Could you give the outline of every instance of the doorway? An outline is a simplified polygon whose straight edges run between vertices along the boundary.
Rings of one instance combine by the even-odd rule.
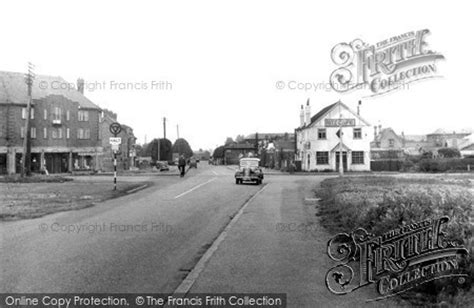
[[[346,171],[347,171],[347,152],[342,152],[343,170]],[[336,152],[335,154],[336,158],[336,171],[340,170],[339,169],[340,161],[340,152]]]

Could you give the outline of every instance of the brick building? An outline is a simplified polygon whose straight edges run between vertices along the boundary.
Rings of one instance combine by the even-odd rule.
[[[50,173],[70,172],[76,170],[97,170],[99,163],[98,158],[102,151],[102,143],[100,133],[100,125],[101,109],[83,95],[83,88],[80,83],[77,90],[61,77],[36,75],[32,89],[31,130],[31,159],[33,172],[39,172],[44,168]],[[24,73],[6,72],[0,72],[0,172],[12,174],[20,172],[21,160],[25,135],[26,108],[28,99]]]

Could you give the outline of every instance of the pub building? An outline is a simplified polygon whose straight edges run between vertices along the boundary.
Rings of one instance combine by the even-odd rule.
[[[340,162],[339,156],[342,151],[343,171],[370,171],[370,124],[360,116],[360,101],[356,113],[340,101],[327,106],[323,108],[313,116],[311,116],[311,108],[309,98],[305,106],[301,105],[300,116],[300,126],[295,129],[296,141],[296,161],[300,162],[302,171],[338,171]]]

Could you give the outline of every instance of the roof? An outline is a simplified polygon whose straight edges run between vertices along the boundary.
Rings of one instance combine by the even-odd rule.
[[[397,138],[398,141],[402,141],[402,138],[397,134],[395,132],[392,128],[383,128],[377,135],[374,140],[375,141],[379,141],[384,138],[388,138],[386,137],[391,135],[390,134],[396,138]]]
[[[473,131],[471,128],[466,128],[459,130],[449,130],[441,128],[440,128],[431,133],[427,135],[452,135],[456,134],[460,135],[464,134],[468,135],[474,132]]]
[[[255,149],[255,145],[254,144],[246,143],[233,143],[231,144],[227,145],[226,144],[225,149]]]
[[[289,137],[287,138],[294,138],[294,133],[286,132],[288,133],[257,133],[259,139],[263,139],[267,138],[267,137],[271,139],[280,138],[284,138],[285,136],[285,135]],[[256,134],[254,133],[245,137],[246,140],[251,139],[249,140],[256,139]]]
[[[33,83],[32,90],[33,99],[37,100],[42,99],[51,95],[59,95],[78,103],[81,108],[102,109],[91,101],[81,93],[67,81],[61,77],[57,76],[36,75]],[[28,100],[27,86],[25,80],[25,75],[24,73],[0,71],[0,104],[10,104],[25,105]],[[66,86],[60,87],[60,85],[68,85]]]
[[[297,130],[300,130],[308,127],[317,122],[321,120],[324,116],[335,108],[339,106],[346,109],[363,122],[368,125],[371,125],[359,115],[354,112],[348,107],[343,103],[340,101],[337,102],[329,105],[320,110],[320,111],[313,116],[312,115],[310,123],[298,128]]]

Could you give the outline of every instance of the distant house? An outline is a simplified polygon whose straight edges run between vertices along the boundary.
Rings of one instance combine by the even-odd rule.
[[[464,138],[463,139],[459,144],[459,149],[462,157],[468,157],[474,156],[474,134],[470,134]]]
[[[224,156],[223,163],[226,165],[239,164],[239,161],[241,157],[248,156],[250,152],[254,156],[257,150],[255,146],[255,144],[247,143],[234,143],[236,142],[225,145],[224,150]]]
[[[305,109],[301,105],[300,116],[300,126],[295,130],[296,134],[297,160],[300,162],[302,170],[338,170],[341,156],[343,163],[343,169],[353,171],[361,171],[370,170],[370,141],[371,137],[370,128],[370,124],[358,114],[339,101],[323,108],[311,118],[311,108],[308,100]],[[342,132],[342,142],[339,136]]]
[[[459,148],[459,143],[466,137],[472,134],[474,132],[469,129],[462,130],[457,132],[455,131],[448,131],[444,129],[439,129],[434,132],[430,134],[427,134],[427,142],[431,144],[434,147],[442,147]]]

